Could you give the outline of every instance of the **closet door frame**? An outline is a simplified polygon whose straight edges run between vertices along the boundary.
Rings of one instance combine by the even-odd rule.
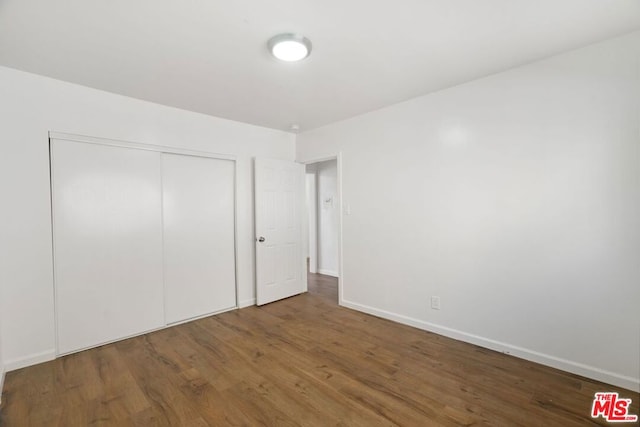
[[[115,342],[135,336],[146,334],[154,330],[159,330],[235,309],[239,308],[238,271],[238,234],[237,230],[238,218],[238,199],[237,192],[238,178],[237,157],[232,155],[178,148],[174,147],[133,142],[50,131],[48,137],[49,152],[50,188],[51,226],[53,279],[56,357]],[[233,208],[234,228],[233,232],[234,242],[234,266],[235,306],[228,309],[213,313],[208,313],[200,316],[169,324],[166,321],[166,312],[164,325],[160,328],[143,331],[132,335],[101,343],[93,346],[64,353],[60,353],[58,341],[58,307],[56,265],[55,259],[56,255],[55,221],[54,208],[53,176],[52,169],[56,166],[52,164],[52,140],[60,140],[107,146],[150,151],[168,154],[173,154],[222,160],[233,161]],[[163,294],[166,294],[163,281]]]

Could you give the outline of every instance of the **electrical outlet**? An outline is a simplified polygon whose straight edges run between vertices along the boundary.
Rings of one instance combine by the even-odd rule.
[[[431,308],[435,310],[439,310],[441,309],[440,298],[439,296],[432,296],[431,299]]]

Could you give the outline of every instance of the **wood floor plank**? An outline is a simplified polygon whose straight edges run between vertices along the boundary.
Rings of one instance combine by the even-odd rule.
[[[303,410],[296,419],[305,419],[305,425],[339,425],[343,422],[349,421],[349,425],[378,425],[381,420],[376,417],[363,417],[363,419],[352,419],[351,414],[352,408],[340,402],[345,398],[330,388],[324,387],[307,374],[309,359],[304,360],[302,364],[297,363],[277,345],[267,344],[257,339],[250,341],[243,339],[234,340],[230,338],[225,342],[237,350],[234,357],[243,360],[242,364],[246,369],[238,375],[238,379],[260,389],[264,389],[264,380],[277,385],[289,402],[302,404]],[[313,421],[310,417],[314,414],[318,415]],[[325,408],[332,408],[332,412],[327,412]],[[215,337],[210,337],[210,341],[216,341]],[[272,338],[262,337],[265,341]],[[255,345],[262,344],[261,348]]]
[[[608,425],[604,419],[590,419],[591,402],[596,391],[614,391],[634,400],[630,412],[638,414],[639,394],[527,361],[337,306],[337,279],[320,275],[309,275],[309,292],[264,306],[232,311],[68,356],[7,374],[0,413],[0,426],[9,426],[236,426],[461,426],[484,425],[509,426],[561,426]]]

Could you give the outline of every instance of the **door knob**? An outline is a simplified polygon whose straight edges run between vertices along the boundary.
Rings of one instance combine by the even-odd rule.
[[[260,238],[259,236],[258,240],[257,238],[258,242],[264,242],[265,240],[265,238],[261,236]]]

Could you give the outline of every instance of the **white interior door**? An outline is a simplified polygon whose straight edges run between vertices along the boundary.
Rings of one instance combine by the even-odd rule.
[[[62,354],[97,345],[164,326],[162,274],[161,156],[155,152],[51,139],[52,170],[52,192],[55,258],[55,284],[58,342],[58,353]]]
[[[305,256],[303,250],[302,216],[304,212],[304,165],[282,160],[255,159],[255,213],[256,235],[256,284],[257,304],[261,305],[301,293],[306,290],[306,279]]]
[[[164,274],[166,322],[172,323],[236,307],[235,262],[235,200],[234,196],[235,180],[235,165],[233,161],[171,154],[162,154],[163,217],[164,237]]]

